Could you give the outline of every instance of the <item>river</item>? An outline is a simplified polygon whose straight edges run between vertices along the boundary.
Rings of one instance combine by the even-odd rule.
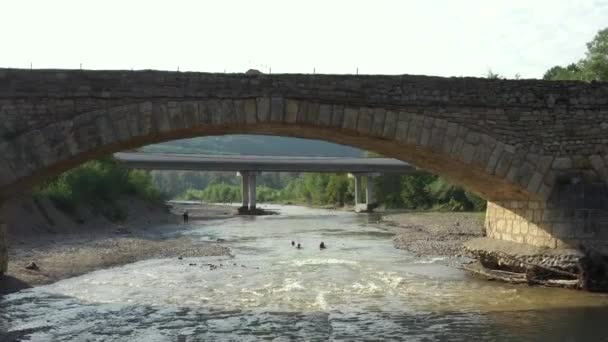
[[[173,259],[151,259],[115,268],[102,270],[9,295],[0,301],[0,330],[12,332],[28,341],[245,341],[262,340],[285,341],[295,340],[312,341],[396,340],[419,341],[608,341],[608,296],[561,289],[534,288],[480,280],[452,267],[440,258],[417,258],[393,247],[391,233],[374,223],[374,216],[289,206],[273,206],[281,211],[279,216],[239,217],[222,220],[193,222],[189,230],[178,232],[168,229],[167,234],[189,234],[197,238],[212,240],[222,239],[232,249],[233,257],[216,257]],[[317,248],[321,240],[329,247],[323,251]],[[304,247],[299,250],[291,246],[292,240]]]

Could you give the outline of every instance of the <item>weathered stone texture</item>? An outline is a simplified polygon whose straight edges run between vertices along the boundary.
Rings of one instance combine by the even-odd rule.
[[[4,274],[7,270],[8,262],[8,250],[7,231],[6,224],[0,222],[0,275]]]
[[[608,188],[602,183],[589,184],[563,184],[556,187],[548,201],[506,201],[488,202],[485,225],[487,236],[492,238],[551,248],[571,247],[576,248],[580,245],[603,248],[608,247]]]
[[[606,193],[601,187],[608,184],[608,83],[552,82],[533,80],[501,80],[415,76],[291,75],[186,73],[151,71],[0,70],[0,197],[10,196],[78,163],[105,154],[150,143],[208,134],[239,133],[258,133],[316,138],[371,149],[391,157],[399,158],[444,177],[494,202],[488,208],[488,232],[495,238],[546,246],[557,246],[564,240],[603,236]],[[566,196],[562,192],[564,183],[573,184]],[[531,203],[521,208],[510,206],[514,203]]]

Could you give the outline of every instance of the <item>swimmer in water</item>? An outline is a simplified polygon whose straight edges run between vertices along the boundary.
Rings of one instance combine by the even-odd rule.
[[[326,249],[326,247],[324,243],[325,242],[321,242],[319,247],[321,250]]]
[[[302,248],[300,243],[297,244],[297,249],[301,249]]]
[[[295,242],[293,241],[291,241],[291,245],[294,246],[295,246]]]

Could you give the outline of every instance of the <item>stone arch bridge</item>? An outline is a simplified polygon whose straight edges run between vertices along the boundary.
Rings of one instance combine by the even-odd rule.
[[[486,222],[487,235],[492,238],[552,248],[583,243],[608,242],[608,83],[554,82],[535,80],[497,80],[473,78],[448,78],[404,75],[396,76],[265,74],[224,74],[147,71],[22,70],[0,69],[0,199],[6,200],[48,178],[88,160],[112,153],[152,143],[199,136],[241,133],[277,135],[319,139],[375,151],[389,157],[397,158],[434,173],[481,195],[489,201]]]

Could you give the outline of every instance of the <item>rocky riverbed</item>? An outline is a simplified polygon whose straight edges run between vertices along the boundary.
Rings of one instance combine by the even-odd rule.
[[[406,250],[418,256],[458,257],[463,255],[464,251],[462,244],[466,241],[483,235],[483,227],[484,213],[454,212],[408,212],[383,215],[382,221],[389,226],[391,231],[395,233],[394,244],[396,248]]]
[[[35,209],[30,216],[13,226],[13,230],[9,232],[9,258],[8,271],[0,283],[0,294],[10,293],[25,288],[49,283],[97,270],[126,264],[151,258],[215,256],[230,255],[230,250],[219,242],[204,242],[179,233],[189,230],[189,225],[182,224],[180,216],[184,209],[180,204],[169,211],[162,207],[130,203],[128,220],[121,223],[113,223],[98,219],[91,219],[84,223],[76,224],[47,205],[42,205],[45,215],[53,221],[54,225],[43,224],[36,217],[40,208]],[[234,210],[231,206],[215,205],[191,205],[187,205],[191,221],[225,218],[234,215]],[[18,217],[24,217],[27,213],[18,212],[29,205],[27,201],[13,208]]]

